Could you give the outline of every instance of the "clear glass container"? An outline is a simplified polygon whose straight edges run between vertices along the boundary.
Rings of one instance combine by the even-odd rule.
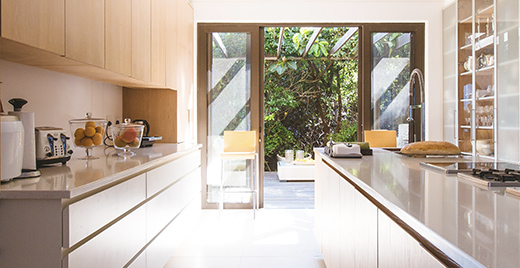
[[[84,148],[86,152],[86,157],[79,159],[95,159],[99,158],[91,155],[91,150],[95,147],[102,146],[105,133],[106,129],[107,122],[105,119],[97,118],[92,118],[91,113],[86,113],[86,117],[81,119],[75,119],[69,120],[69,124],[70,128],[73,138],[74,145],[77,147]]]
[[[117,154],[123,156],[131,156],[136,154],[132,152],[131,153],[131,149],[135,149],[139,148],[143,135],[144,125],[131,123],[131,120],[127,118],[128,119],[124,119],[124,123],[116,125],[110,126],[111,135],[115,149],[119,149],[124,151]]]

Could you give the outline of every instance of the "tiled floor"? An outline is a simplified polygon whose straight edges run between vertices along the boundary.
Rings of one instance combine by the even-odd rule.
[[[323,260],[313,233],[314,219],[314,209],[261,209],[257,212],[256,219],[252,219],[252,210],[223,210],[219,220],[218,210],[203,210],[197,225],[181,244],[164,268],[194,268],[201,267],[208,268],[221,267],[225,268],[242,267],[247,268],[264,267],[275,268],[279,267],[316,268],[325,267]]]

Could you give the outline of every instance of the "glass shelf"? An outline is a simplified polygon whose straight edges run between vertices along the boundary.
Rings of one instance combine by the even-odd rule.
[[[494,96],[487,96],[485,97],[476,98],[477,101],[493,100],[494,100]]]
[[[473,18],[472,14],[471,16],[465,18],[460,20],[459,23],[471,23]]]
[[[492,126],[476,126],[476,129],[487,130],[492,130],[495,128]]]
[[[492,72],[494,68],[494,65],[490,66],[489,66],[481,68],[476,70],[476,72],[483,73]]]
[[[490,5],[476,11],[477,15],[482,15],[489,16],[493,14],[494,14],[494,4],[492,4]]]

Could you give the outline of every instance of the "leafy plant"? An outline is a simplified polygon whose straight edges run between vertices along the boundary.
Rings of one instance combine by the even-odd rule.
[[[314,30],[309,28],[285,27],[280,57],[276,61],[268,60],[265,64],[264,102],[265,126],[265,152],[267,168],[272,170],[276,165],[276,154],[282,155],[286,149],[301,150],[311,154],[314,147],[324,146],[331,133],[348,141],[356,141],[357,133],[357,102],[358,82],[357,75],[358,65],[357,61],[358,49],[357,45],[358,35],[354,35],[340,50],[333,55],[329,55],[329,51],[346,32],[349,28],[323,28],[306,57],[301,57]],[[278,38],[280,34],[280,28],[265,28],[265,52],[266,56],[274,57],[278,51]]]

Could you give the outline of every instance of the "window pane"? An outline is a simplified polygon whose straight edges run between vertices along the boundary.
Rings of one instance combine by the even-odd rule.
[[[406,120],[408,116],[409,99],[408,94],[409,90],[410,62],[410,33],[400,33],[378,32],[372,34],[372,60],[371,83],[371,109],[372,113],[371,130],[399,130],[399,124],[407,124]]]

